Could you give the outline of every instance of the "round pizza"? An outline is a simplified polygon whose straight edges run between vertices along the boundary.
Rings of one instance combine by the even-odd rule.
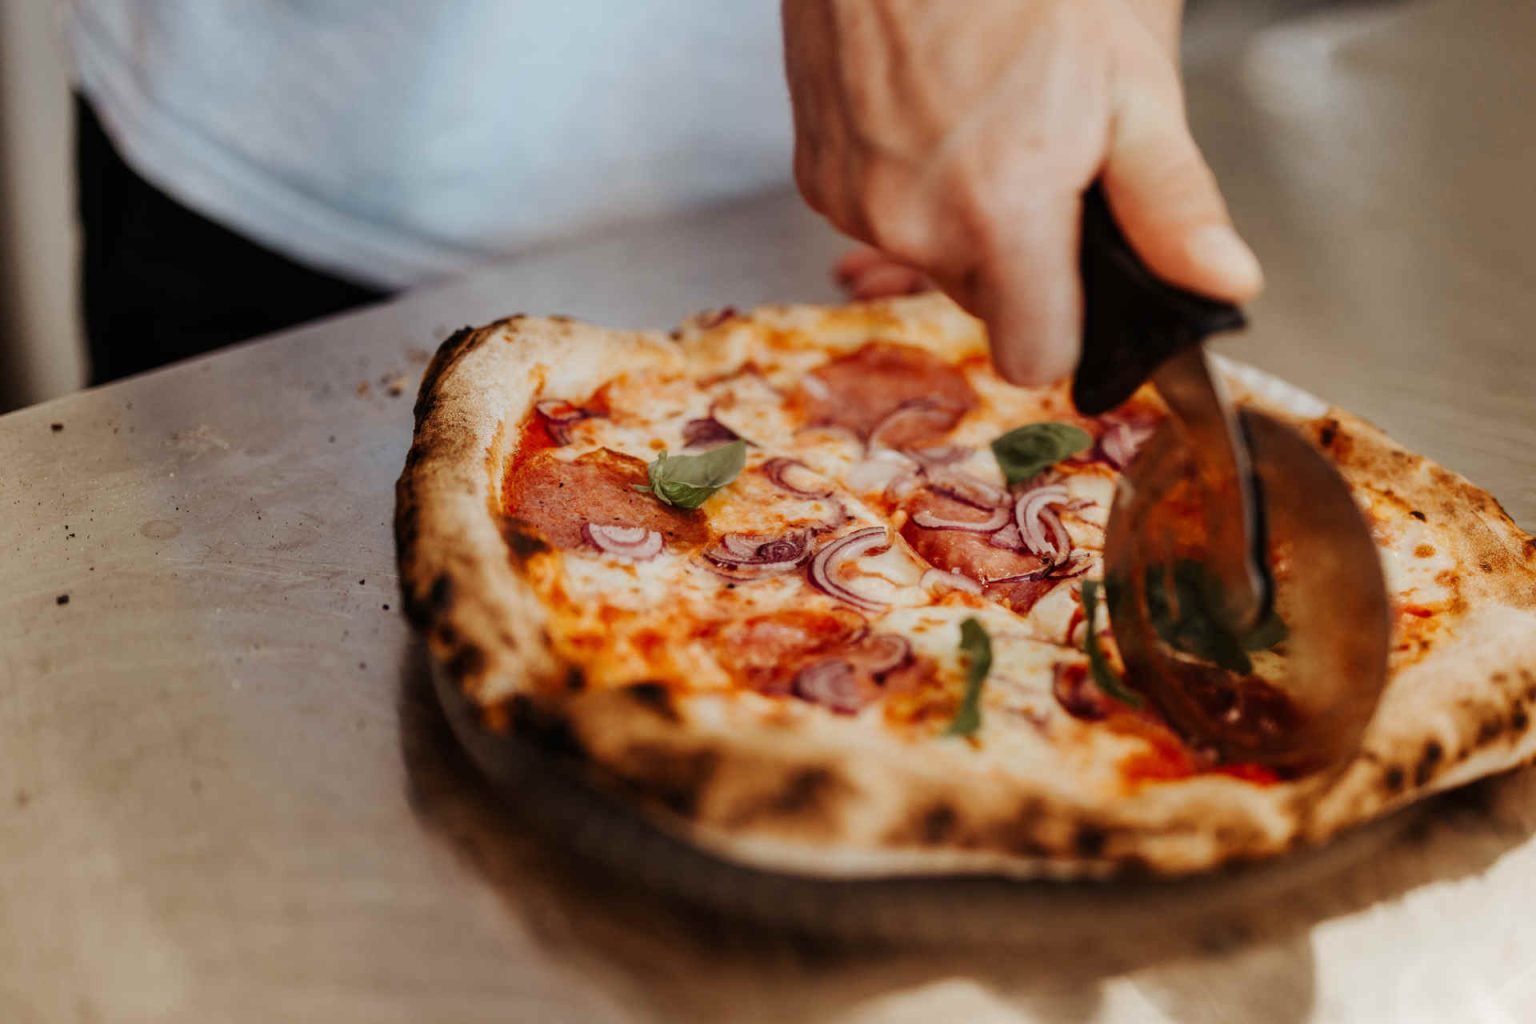
[[[937,295],[836,307],[781,307],[702,314],[669,335],[521,316],[457,333],[438,350],[417,400],[415,440],[398,487],[397,540],[407,612],[481,727],[576,757],[593,782],[623,795],[661,827],[723,857],[774,871],[834,877],[985,872],[1048,877],[1100,876],[1131,869],[1170,875],[1279,854],[1431,792],[1524,762],[1536,748],[1536,546],[1485,493],[1348,414],[1248,368],[1221,362],[1232,397],[1292,423],[1341,469],[1377,540],[1395,615],[1389,682],[1357,752],[1340,766],[1299,776],[1226,760],[1178,735],[1124,676],[1097,596],[1106,521],[1118,474],[1165,415],[1150,389],[1103,418],[1079,417],[1064,387],[1015,388],[992,372],[982,326]]]

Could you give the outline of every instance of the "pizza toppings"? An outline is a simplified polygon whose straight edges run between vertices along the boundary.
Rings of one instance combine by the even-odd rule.
[[[960,368],[930,352],[909,345],[875,342],[832,360],[812,371],[802,382],[796,398],[804,411],[808,425],[842,427],[863,440],[895,448],[938,444],[961,417],[979,403],[976,395]]]
[[[543,418],[550,436],[555,444],[561,446],[569,444],[571,440],[571,428],[583,420],[599,416],[600,413],[580,407],[568,401],[557,399],[548,399],[536,403],[535,410]]]
[[[1050,467],[1091,447],[1094,440],[1086,431],[1076,425],[1060,422],[1042,422],[1021,426],[998,437],[990,445],[1005,478],[1010,485],[1031,480]]]
[[[746,443],[739,439],[700,454],[671,456],[664,449],[648,467],[648,484],[636,486],[638,490],[650,492],[663,502],[682,509],[695,510],[718,490],[737,478],[745,466]]]
[[[867,447],[883,446],[895,448],[910,443],[910,439],[942,436],[955,425],[963,411],[952,405],[943,403],[930,398],[916,398],[904,402],[874,425],[868,433]]]
[[[732,429],[711,416],[689,420],[683,425],[682,436],[685,448],[711,448],[741,439],[739,435]]]
[[[881,676],[903,666],[912,658],[912,646],[905,637],[890,633],[867,635],[848,656],[872,675]]]
[[[852,466],[845,475],[846,484],[855,492],[863,494],[882,493],[894,500],[899,500],[921,483],[919,466],[913,459],[903,453],[887,449],[879,449]],[[904,489],[904,493],[896,493],[900,489]]]
[[[1148,425],[1134,424],[1124,421],[1116,421],[1109,426],[1101,436],[1098,443],[1098,448],[1106,460],[1116,469],[1122,470],[1128,466],[1139,448],[1155,432],[1155,427]]]
[[[961,521],[978,515],[978,509],[946,494],[933,490],[923,490],[913,496],[906,506],[910,517],[900,532],[916,553],[933,567],[945,572],[959,573],[982,584],[1032,573],[1043,568],[1045,564],[1039,557],[1020,549],[993,544],[993,534],[956,529],[937,529],[924,526],[925,522]],[[1002,512],[1006,529],[1006,510],[997,510]]]
[[[1060,663],[1054,666],[1052,692],[1059,705],[1072,717],[1085,721],[1099,721],[1108,717],[1111,707],[1108,699],[1101,690],[1089,677],[1088,666],[1078,663]]]
[[[744,580],[759,579],[791,571],[803,563],[809,554],[809,531],[800,530],[777,537],[742,534],[725,534],[717,543],[703,552],[703,557],[710,563],[712,568],[731,579]]]
[[[942,468],[927,470],[926,476],[932,488],[941,494],[976,508],[991,509],[1005,506],[1008,502],[1008,492],[972,474],[956,469]]]
[[[576,549],[588,542],[583,528],[592,525],[643,529],[658,532],[665,542],[686,545],[701,544],[707,537],[702,518],[662,504],[634,490],[645,478],[645,465],[641,460],[603,448],[569,461],[557,458],[552,449],[536,449],[513,461],[505,482],[506,513],[527,523],[551,544],[561,549]]]
[[[912,516],[912,520],[916,525],[927,529],[944,530],[957,530],[975,533],[990,534],[1002,529],[1009,522],[1009,511],[1004,508],[995,509],[983,518],[975,518],[974,511],[961,518],[946,518],[929,508],[920,508]]]
[[[992,663],[992,650],[990,637],[977,618],[967,617],[960,625],[960,649],[967,663],[966,684],[960,707],[945,731],[946,735],[969,736],[978,731],[981,725],[980,695]]]
[[[584,538],[604,553],[630,561],[642,561],[654,558],[663,551],[664,543],[662,535],[658,531],[640,527],[631,527],[585,523],[581,529]]]
[[[795,675],[792,685],[792,693],[801,699],[822,705],[837,713],[853,714],[877,699],[880,693],[879,687],[867,673],[860,672],[850,661],[839,658],[832,658],[810,664]]]
[[[926,569],[920,579],[920,586],[929,591],[937,591],[956,590],[978,596],[982,595],[983,589],[980,583],[956,571],[943,571],[936,568]]]
[[[817,552],[810,565],[809,578],[813,585],[827,594],[867,611],[881,611],[889,605],[888,601],[857,589],[857,584],[846,579],[846,571],[855,560],[867,554],[890,547],[889,532],[883,527],[872,526],[855,530],[829,542]]]
[[[799,460],[775,456],[764,462],[761,468],[764,474],[784,491],[797,497],[813,500],[827,498],[833,493],[826,480]]]
[[[1143,703],[1141,696],[1127,689],[1109,662],[1102,648],[1096,625],[1097,609],[1101,580],[1085,580],[1082,585],[1082,598],[1085,621],[1083,645],[1094,680],[1105,694],[1133,707],[1141,707]]]
[[[1023,548],[1052,566],[1066,559],[1071,550],[1071,540],[1056,510],[1070,501],[1068,491],[1063,485],[1035,486],[1019,494],[1013,507],[1013,519]]]

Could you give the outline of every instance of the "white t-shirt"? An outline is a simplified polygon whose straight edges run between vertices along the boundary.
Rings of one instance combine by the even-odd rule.
[[[180,202],[302,263],[370,285],[396,289],[443,277],[555,237],[623,220],[661,215],[762,190],[790,178],[791,134],[776,3],[768,0],[70,0],[68,31],[80,85],[134,170]]]

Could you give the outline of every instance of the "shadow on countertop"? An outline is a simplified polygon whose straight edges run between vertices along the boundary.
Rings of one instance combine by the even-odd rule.
[[[1175,1020],[1289,1024],[1311,1018],[1317,978],[1310,935],[1316,925],[1398,898],[1421,885],[1477,875],[1536,831],[1536,774],[1526,771],[1478,783],[1349,834],[1320,850],[1192,881],[1069,885],[976,879],[855,883],[806,882],[735,868],[663,836],[538,755],[509,753],[527,759],[492,784],[460,745],[434,690],[424,651],[415,645],[399,694],[400,737],[411,806],[428,832],[442,841],[493,890],[506,910],[616,999],[663,1021],[810,1021],[899,998],[931,1010],[929,1020],[1017,1013],[1028,1019],[1070,1022],[1095,1019],[1115,980],[1131,974],[1137,994]]]

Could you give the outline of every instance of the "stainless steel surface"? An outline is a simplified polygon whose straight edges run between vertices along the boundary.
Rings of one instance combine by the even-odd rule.
[[[1108,911],[1103,942],[976,951],[840,947],[765,934],[647,897],[527,836],[516,810],[490,797],[446,733],[397,610],[388,516],[409,429],[409,395],[390,396],[390,382],[414,386],[419,354],[451,327],[519,309],[566,312],[618,323],[664,323],[699,305],[829,296],[822,275],[836,245],[787,199],[530,258],[470,282],[139,380],[0,418],[0,964],[0,1021],[504,1021],[1527,1020],[1536,997],[1536,785],[1525,771],[1441,801],[1367,861],[1333,863],[1280,894],[1260,892],[1149,942],[1122,941]],[[1201,7],[1209,29],[1189,64],[1195,124],[1269,273],[1263,348],[1239,341],[1224,348],[1353,408],[1493,490],[1528,528],[1536,523],[1534,265],[1528,257],[1536,216],[1528,185],[1536,154],[1525,97],[1536,94],[1536,5],[1498,0],[1406,3],[1244,6],[1250,25],[1229,26],[1236,4]]]
[[[1256,625],[1269,606],[1269,577],[1258,531],[1257,508],[1251,455],[1220,379],[1212,373],[1202,346],[1188,348],[1169,359],[1153,375],[1152,381],[1169,408],[1198,466],[1196,477],[1204,491],[1208,566],[1221,585],[1221,620],[1239,632]]]

